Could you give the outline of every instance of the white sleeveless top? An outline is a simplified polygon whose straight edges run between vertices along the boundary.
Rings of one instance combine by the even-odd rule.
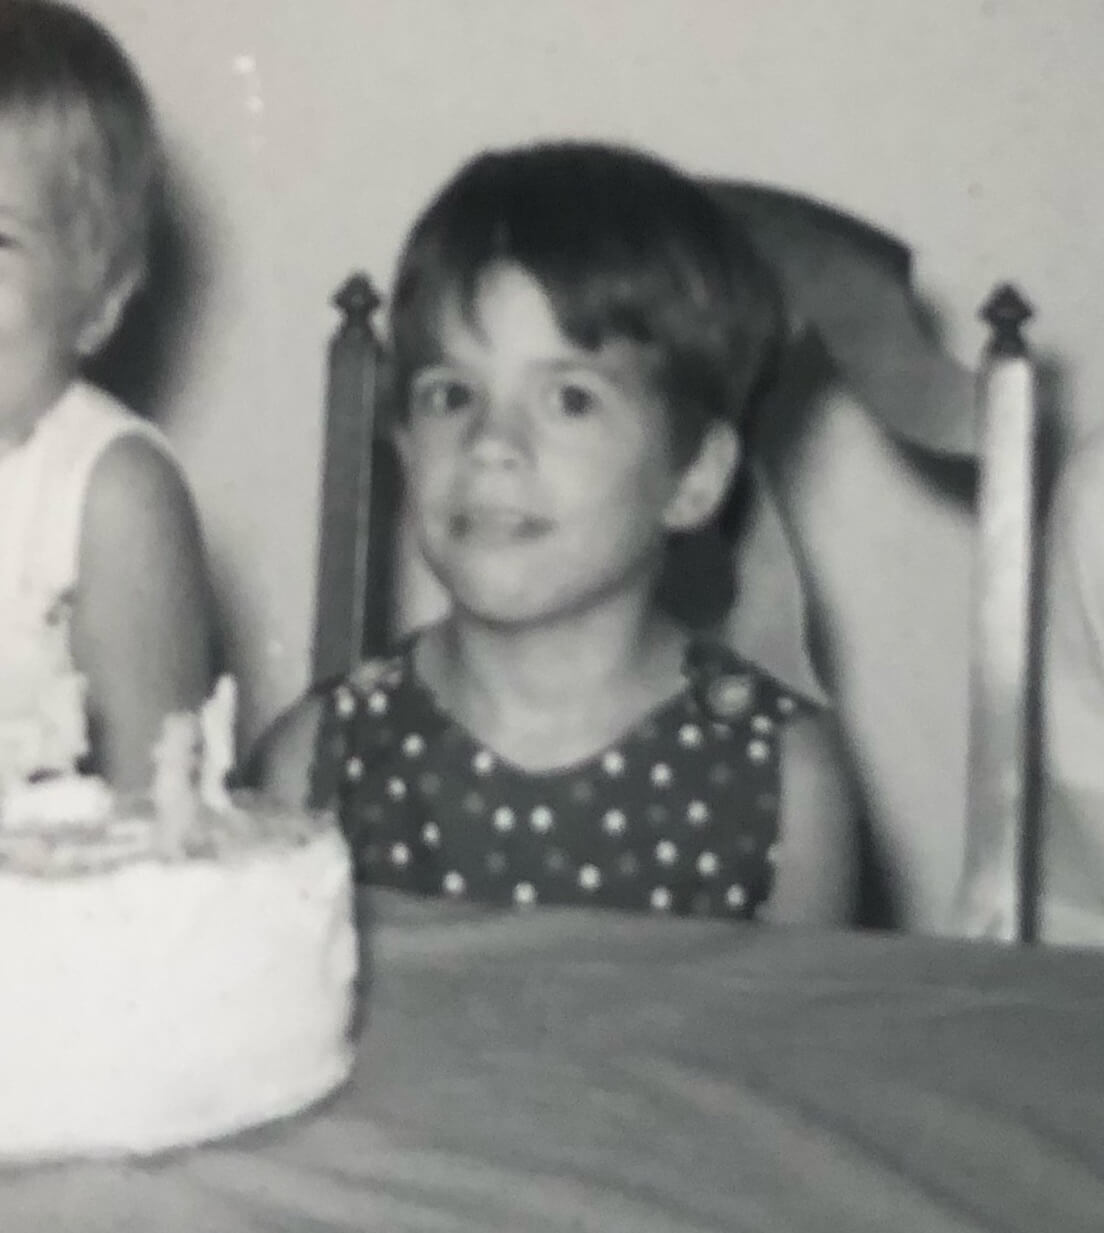
[[[81,530],[88,486],[94,468],[108,447],[122,436],[141,435],[172,456],[164,436],[109,395],[86,382],[75,382],[40,420],[27,441],[0,457],[0,787],[33,771],[68,769],[86,750],[82,680],[73,667],[69,641],[70,600],[78,579]]]

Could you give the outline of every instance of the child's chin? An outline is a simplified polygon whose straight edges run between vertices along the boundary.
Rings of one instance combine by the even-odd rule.
[[[508,564],[512,567],[503,568],[502,553],[479,560],[480,554],[470,553],[460,560],[452,559],[437,575],[456,607],[484,620],[508,622],[528,620],[540,614],[552,598],[541,586],[542,577],[547,587],[546,571],[517,569],[515,561]]]
[[[484,597],[456,597],[455,605],[458,612],[472,621],[486,626],[503,630],[519,630],[547,623],[554,615],[554,609],[523,599],[509,601]]]
[[[508,590],[485,587],[469,587],[453,589],[454,606],[457,612],[478,623],[507,630],[539,625],[555,619],[561,607],[554,597],[534,594],[533,590],[520,591],[514,586]]]

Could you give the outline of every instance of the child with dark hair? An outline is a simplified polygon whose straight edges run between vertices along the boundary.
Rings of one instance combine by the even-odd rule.
[[[508,904],[574,904],[736,917],[843,920],[850,912],[853,880],[852,809],[831,720],[754,666],[678,624],[657,602],[657,585],[669,537],[701,527],[717,515],[740,460],[740,420],[772,368],[785,323],[775,284],[745,239],[697,183],[656,159],[616,147],[565,142],[487,154],[462,169],[416,223],[400,261],[390,313],[400,448],[421,552],[451,599],[450,616],[344,680],[315,692],[278,723],[265,748],[266,783],[282,795],[338,805],[365,879],[406,890]]]
[[[70,6],[45,0],[5,0],[0,6],[0,785],[65,770],[80,760],[122,789],[139,789],[151,779],[150,747],[165,713],[194,707],[206,696],[211,680],[211,620],[202,547],[189,492],[161,434],[82,378],[85,366],[108,341],[145,273],[150,225],[158,193],[161,156],[152,113],[143,87],[123,51],[97,23]]]

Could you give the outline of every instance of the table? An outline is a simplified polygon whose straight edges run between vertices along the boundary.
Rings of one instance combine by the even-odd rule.
[[[0,1227],[6,1233],[257,1232],[517,1233],[864,1233],[1099,1232],[1104,1226],[1104,953],[1024,950],[868,933],[816,932],[572,911],[494,914],[380,897],[372,930],[367,1018],[352,1082],[314,1111],[231,1141],[142,1163],[64,1165],[0,1174]]]

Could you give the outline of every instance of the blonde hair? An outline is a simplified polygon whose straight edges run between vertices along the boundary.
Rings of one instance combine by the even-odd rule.
[[[76,264],[81,291],[90,306],[118,287],[137,287],[146,275],[151,230],[161,194],[162,154],[152,109],[143,84],[120,45],[93,19],[58,0],[1,0],[0,5],[0,120],[19,126],[41,174],[47,176],[54,224]]]

